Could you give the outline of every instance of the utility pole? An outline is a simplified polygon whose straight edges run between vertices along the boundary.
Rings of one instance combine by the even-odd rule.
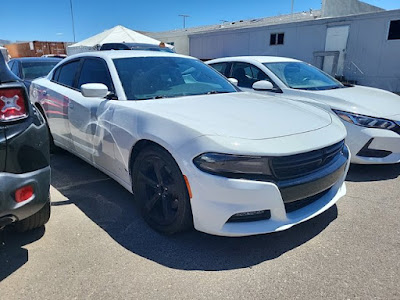
[[[293,17],[294,4],[294,0],[291,0],[291,16]]]
[[[180,14],[179,16],[183,18],[183,28],[186,28],[186,18],[190,17],[190,15]]]
[[[75,31],[74,20],[73,9],[72,0],[70,0],[71,17],[72,21],[73,38],[73,41],[76,42],[75,35]]]

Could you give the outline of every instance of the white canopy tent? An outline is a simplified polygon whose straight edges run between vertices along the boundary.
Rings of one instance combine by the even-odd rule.
[[[98,50],[103,43],[143,43],[155,45],[159,45],[160,41],[157,40],[137,32],[120,25],[118,25],[110,29],[79,42],[71,45],[67,47],[67,54],[70,55],[83,52],[94,51]],[[173,47],[166,44],[167,47]]]

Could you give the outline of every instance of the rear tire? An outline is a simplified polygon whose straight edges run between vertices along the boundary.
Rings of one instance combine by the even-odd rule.
[[[51,206],[50,202],[50,198],[49,197],[48,201],[43,208],[33,215],[23,220],[16,222],[14,226],[15,226],[16,231],[20,232],[24,232],[38,228],[46,224],[50,218]]]
[[[160,147],[154,146],[148,146],[141,151],[138,155],[133,166],[132,174],[134,194],[141,207],[143,217],[148,224],[154,229],[162,233],[170,235],[193,228],[193,220],[190,201],[188,191],[182,174],[179,167],[173,158],[167,151]]]
[[[48,132],[49,138],[50,153],[53,154],[57,152],[60,148],[55,145],[54,140],[49,127],[47,118],[42,108],[38,105],[37,104],[37,109],[40,113],[45,121]]]
[[[48,129],[49,138],[50,152],[52,154],[53,154],[59,151],[61,149],[55,145],[54,140],[51,133],[48,125],[46,121],[46,125]]]
[[[46,124],[48,131],[49,139],[50,153],[53,154],[59,151],[61,149],[55,145],[54,140],[49,127],[47,119],[45,117]]]

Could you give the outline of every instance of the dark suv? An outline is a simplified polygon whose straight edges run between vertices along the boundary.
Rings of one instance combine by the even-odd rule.
[[[156,51],[173,53],[175,52],[171,49],[165,46],[149,44],[141,43],[106,43],[101,46],[99,50],[101,51],[108,50],[137,50]]]
[[[27,91],[24,85],[10,70],[5,63],[4,58],[0,54],[0,230],[13,223],[18,231],[27,231],[44,225],[50,217],[50,202],[49,197],[50,177],[49,154],[49,135],[45,120],[42,116],[30,103]]]

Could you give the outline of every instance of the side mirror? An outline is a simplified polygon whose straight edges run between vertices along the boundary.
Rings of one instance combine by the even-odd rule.
[[[269,81],[265,80],[261,80],[256,82],[252,85],[252,87],[254,90],[263,91],[269,91],[273,89],[273,84]]]
[[[228,82],[229,81],[236,86],[238,85],[238,80],[234,78],[228,78]]]
[[[81,92],[84,97],[90,97],[103,98],[107,96],[108,94],[108,87],[105,85],[101,83],[89,83],[81,85]]]

